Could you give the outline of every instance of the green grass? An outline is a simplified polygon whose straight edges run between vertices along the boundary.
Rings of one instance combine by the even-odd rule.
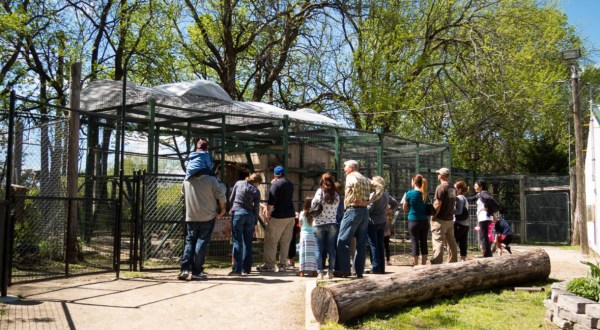
[[[575,250],[579,251],[581,248],[581,246],[579,245],[563,245],[559,246],[561,250]]]
[[[144,277],[144,273],[140,272],[131,271],[129,272],[123,272],[121,276],[124,278],[142,278]]]
[[[544,320],[545,312],[543,300],[547,298],[550,291],[550,282],[544,282],[546,292],[511,291],[507,289],[479,292],[446,298],[440,298],[418,306],[405,307],[385,312],[381,312],[357,319],[346,324],[328,323],[320,328],[326,330],[353,329],[470,329],[490,330],[495,329],[555,329],[554,325]]]

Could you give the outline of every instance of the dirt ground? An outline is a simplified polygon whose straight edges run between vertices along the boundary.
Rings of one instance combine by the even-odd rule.
[[[172,329],[186,327],[197,329],[318,329],[306,304],[307,287],[315,286],[315,279],[296,277],[295,272],[260,274],[256,273],[243,277],[227,277],[228,269],[208,269],[209,279],[205,281],[177,281],[177,271],[143,273],[143,277],[114,279],[114,274],[95,275],[18,285],[9,288],[9,296],[17,296],[22,299],[0,306],[5,312],[0,317],[0,329]],[[579,251],[550,247],[513,246],[514,253],[521,253],[534,248],[544,248],[551,258],[551,279],[566,280],[587,275],[588,267],[580,263],[580,260],[597,261],[593,256],[584,257]],[[392,272],[408,272],[412,267],[393,265],[387,269]],[[380,275],[365,274],[366,278]]]

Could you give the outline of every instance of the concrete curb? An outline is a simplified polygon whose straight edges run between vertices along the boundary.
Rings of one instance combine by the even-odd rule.
[[[306,281],[305,298],[305,330],[316,330],[320,329],[320,325],[314,317],[312,312],[311,303],[311,295],[312,291],[316,286],[317,280],[310,280]]]

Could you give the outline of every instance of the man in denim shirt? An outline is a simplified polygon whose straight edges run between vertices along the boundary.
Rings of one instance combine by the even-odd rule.
[[[228,274],[231,276],[237,276],[250,273],[253,261],[253,234],[260,208],[260,193],[257,186],[263,181],[259,174],[255,173],[245,179],[237,182],[232,189],[230,200],[232,207],[230,211],[232,215],[232,221],[233,255],[234,263],[232,271]]]

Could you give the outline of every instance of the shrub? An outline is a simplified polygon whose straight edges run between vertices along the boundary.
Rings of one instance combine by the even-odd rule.
[[[600,265],[591,263],[586,261],[581,262],[591,267],[586,278],[577,278],[570,281],[567,285],[567,290],[579,296],[590,299],[596,301],[600,301]]]

